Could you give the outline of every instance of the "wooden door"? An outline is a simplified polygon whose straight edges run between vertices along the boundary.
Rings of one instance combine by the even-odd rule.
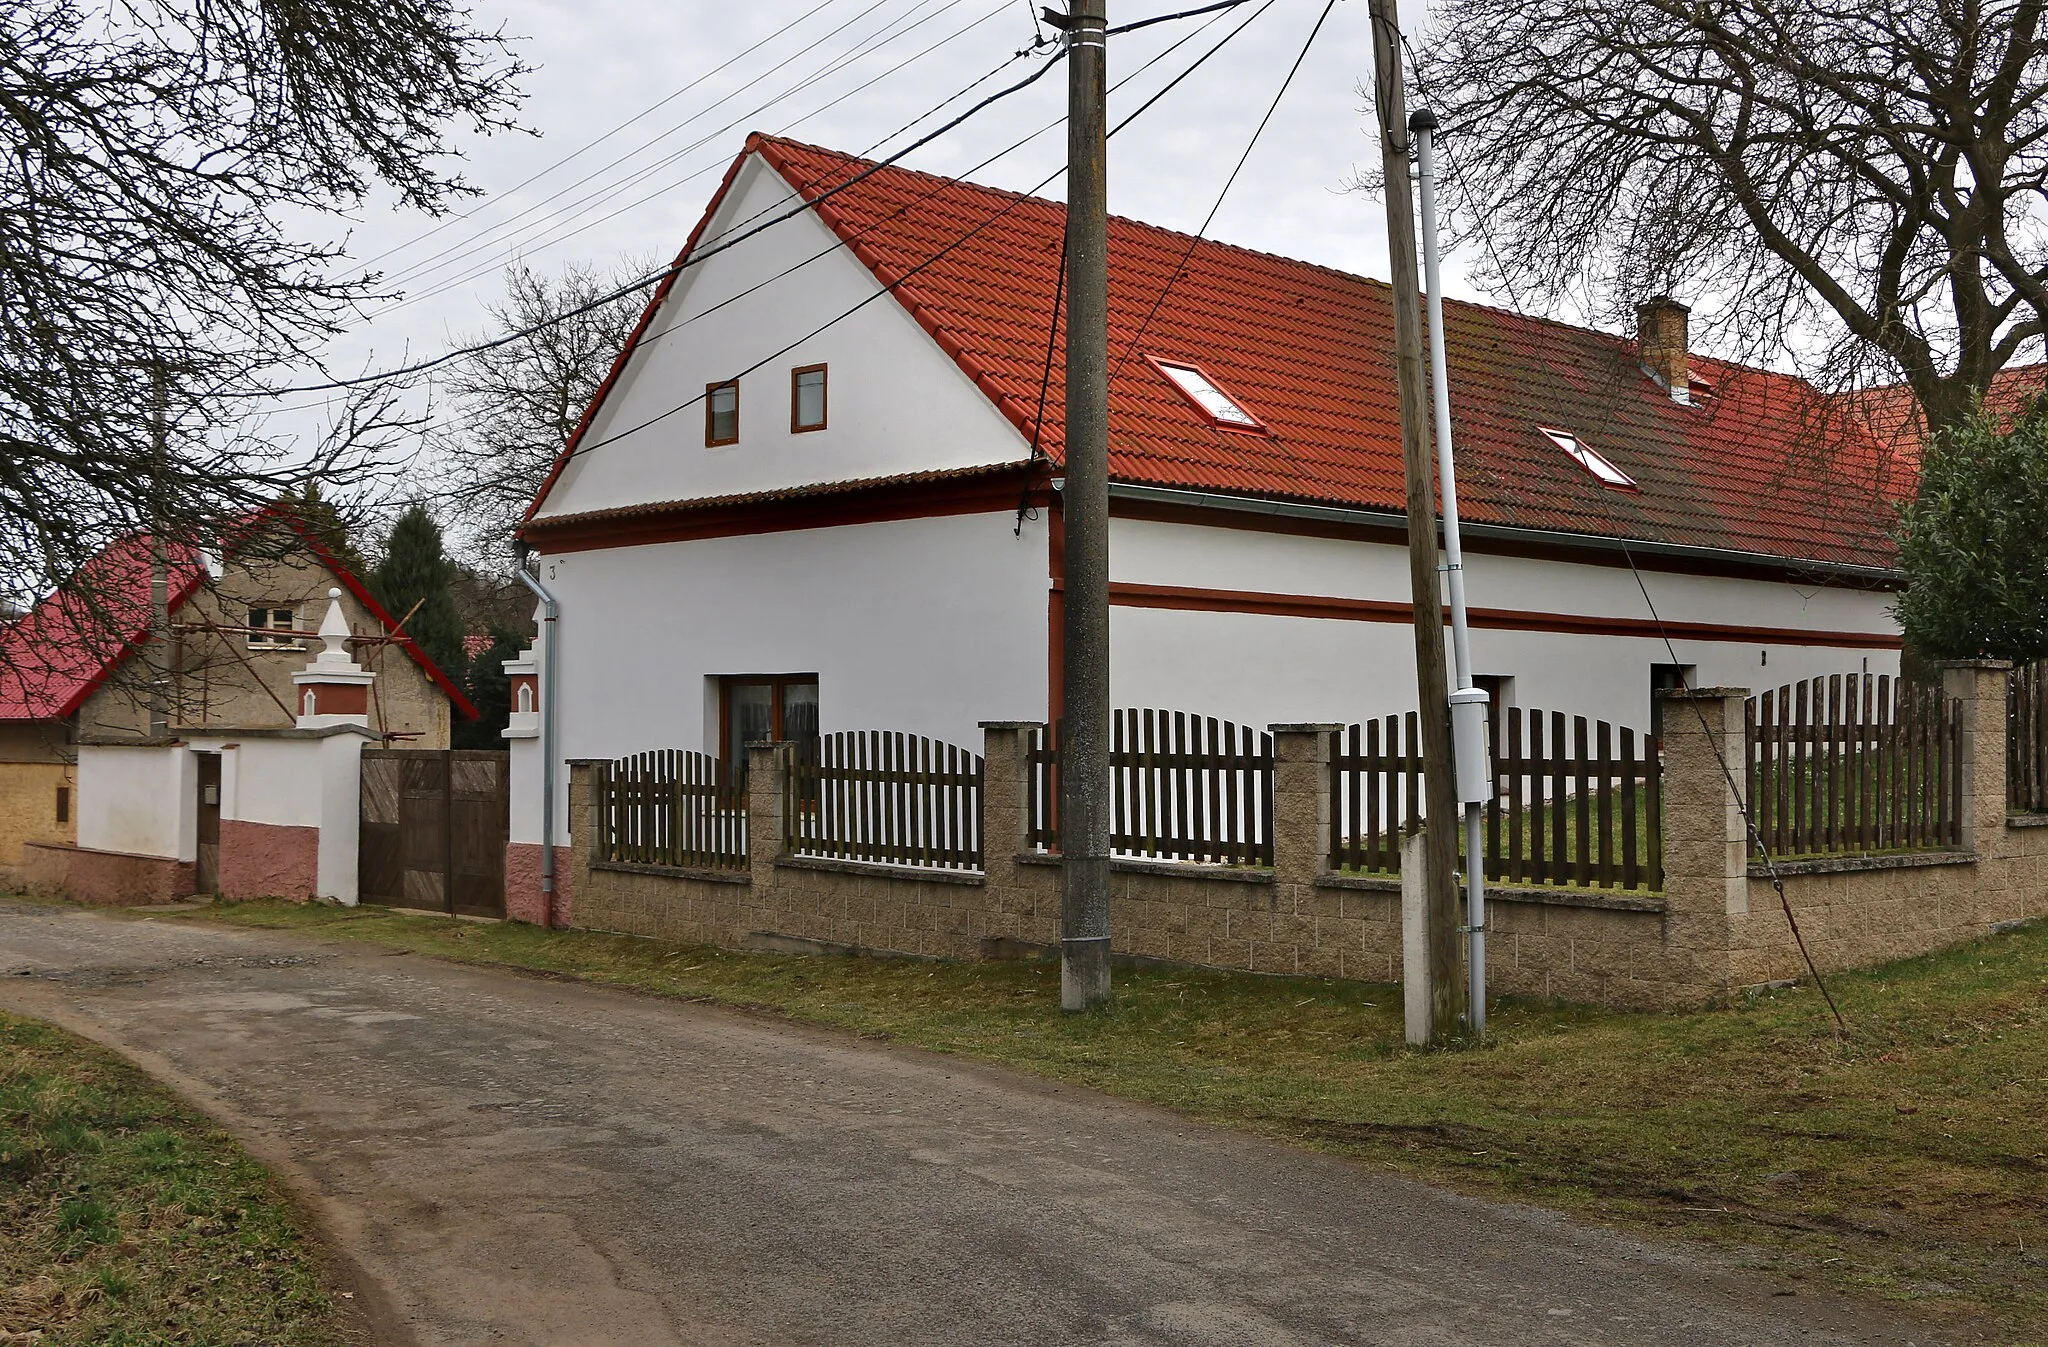
[[[197,765],[197,839],[195,877],[195,891],[201,895],[215,895],[219,892],[221,759],[218,753],[203,752],[195,754]]]
[[[365,750],[362,755],[359,896],[365,902],[465,915],[503,917],[503,855],[509,834],[509,754],[484,750]]]

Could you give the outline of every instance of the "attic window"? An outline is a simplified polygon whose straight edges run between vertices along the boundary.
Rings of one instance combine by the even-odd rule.
[[[1222,428],[1263,432],[1266,427],[1236,400],[1224,392],[1199,367],[1189,364],[1168,362],[1149,357],[1153,365],[1185,396],[1199,408],[1214,424]]]
[[[251,650],[282,649],[291,650],[301,648],[297,641],[295,609],[251,606],[248,610],[247,645]]]
[[[1539,426],[1542,433],[1606,486],[1613,488],[1632,490],[1637,489],[1637,482],[1599,453],[1587,446],[1572,433]]]

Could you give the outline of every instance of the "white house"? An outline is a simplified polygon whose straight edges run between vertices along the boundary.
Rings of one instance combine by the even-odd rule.
[[[887,167],[812,147],[755,135],[732,166],[682,256],[701,258],[661,286],[522,529],[559,604],[559,760],[608,757],[664,746],[728,755],[747,739],[859,728],[900,729],[973,746],[978,721],[1056,717],[1061,616],[1061,343],[1053,330],[1064,220],[1061,204]],[[1761,685],[1834,670],[1896,670],[1886,458],[1857,420],[1799,379],[1688,355],[1685,308],[1657,298],[1642,306],[1640,333],[1622,337],[1453,302],[1446,318],[1476,658],[1500,699],[1647,728],[1657,682]],[[1113,696],[1118,705],[1187,709],[1243,722],[1349,721],[1415,704],[1389,288],[1367,279],[1118,219],[1111,226]],[[514,840],[538,842],[538,789],[515,792]]]

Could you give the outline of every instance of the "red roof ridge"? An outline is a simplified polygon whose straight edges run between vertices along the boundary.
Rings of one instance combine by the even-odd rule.
[[[1886,459],[1873,438],[1854,426],[1821,427],[1832,400],[1801,375],[1701,354],[1700,367],[1720,385],[1704,410],[1678,407],[1641,373],[1632,337],[1475,300],[1447,299],[1463,458],[1476,480],[1467,508],[1474,521],[1808,559],[1883,564],[1888,556]],[[1114,216],[1111,266],[1128,290],[1111,294],[1119,342],[1143,327],[1147,354],[1203,360],[1269,424],[1266,438],[1211,427],[1160,380],[1120,378],[1112,390],[1112,477],[1123,482],[1397,510],[1402,498],[1391,368],[1391,287],[1374,277]],[[1056,463],[1062,451],[1063,389],[1053,388],[1036,427],[1064,204],[1056,200],[875,161],[784,137],[750,133],[677,260],[684,265],[704,241],[752,155],[795,192],[795,211],[807,208],[1009,422]],[[1579,408],[1615,437],[1642,492],[1622,503],[1526,432]],[[672,267],[526,514],[533,524],[589,430],[675,282]],[[1183,264],[1199,276],[1163,307],[1146,306]]]
[[[1112,213],[1109,221],[1162,238],[1282,264],[1391,292],[1390,282],[1305,258],[1256,248]],[[1445,296],[1445,307],[1481,311],[1527,325],[1551,328],[1581,337],[1594,336],[1625,347],[1632,342],[1629,335],[1484,301]],[[974,181],[891,163],[888,170],[933,183],[953,185],[1018,202],[1040,205],[1065,215],[1065,202]],[[834,158],[856,171],[877,165],[878,161],[784,136],[755,131],[747,135],[747,152],[775,146]],[[1811,388],[1816,387],[1801,375],[1694,351],[1695,356],[1712,362],[1724,369],[1793,380]],[[825,177],[794,185],[821,215],[832,207],[830,202],[816,203],[813,197],[831,189]],[[835,225],[834,229],[856,253],[869,252]],[[768,155],[771,164],[788,179],[784,164]],[[887,285],[879,267],[871,266]]]

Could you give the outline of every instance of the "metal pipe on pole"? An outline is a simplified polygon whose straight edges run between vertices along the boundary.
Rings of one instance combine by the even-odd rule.
[[[1485,884],[1482,817],[1492,784],[1486,761],[1487,693],[1476,686],[1471,651],[1455,472],[1435,197],[1434,134],[1439,124],[1431,110],[1422,107],[1407,120],[1415,141],[1440,502],[1456,687],[1450,699],[1458,794],[1465,811],[1466,844],[1468,1031],[1475,1037],[1484,1036],[1486,1024]]]
[[[1443,611],[1439,577],[1436,517],[1423,363],[1423,336],[1398,13],[1395,0],[1369,0],[1375,60],[1375,107],[1380,132],[1395,330],[1396,378],[1400,410],[1427,833],[1423,924],[1429,982],[1427,1039],[1439,1042],[1452,1038],[1465,999],[1458,945],[1459,903],[1454,880],[1457,858],[1456,834],[1447,823],[1459,813],[1453,779],[1449,696],[1446,682]]]
[[[169,738],[168,692],[171,669],[168,570],[165,499],[168,451],[168,396],[166,371],[160,359],[151,364],[152,415],[149,657],[146,662],[148,682],[147,695],[148,738],[159,741]]]
[[[1109,885],[1110,811],[1108,376],[1106,141],[1106,0],[1074,0],[1064,19],[1069,85],[1064,483],[1059,500],[1064,531],[1063,724],[1059,729],[1063,879],[1061,1005],[1067,1011],[1085,1011],[1106,1003],[1111,994]]]

